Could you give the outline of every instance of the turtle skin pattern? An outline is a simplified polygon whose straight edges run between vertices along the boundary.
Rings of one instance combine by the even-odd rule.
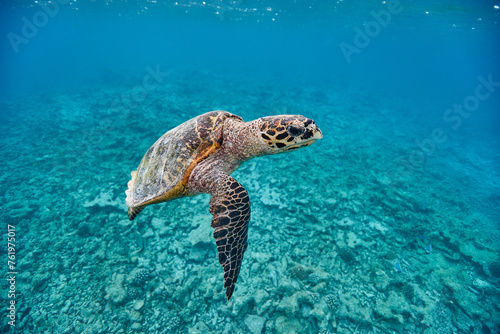
[[[216,188],[210,201],[210,212],[213,216],[211,225],[214,229],[213,237],[216,239],[216,243],[219,255],[219,261],[223,268],[227,300],[231,299],[239,273],[244,253],[247,247],[247,240],[248,224],[250,220],[250,205],[248,193],[235,179],[228,175],[224,174],[219,174]]]

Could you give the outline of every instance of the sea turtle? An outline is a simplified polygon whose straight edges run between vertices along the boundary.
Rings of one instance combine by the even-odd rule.
[[[243,255],[247,247],[247,234],[250,217],[250,205],[247,191],[234,179],[230,176],[243,162],[254,157],[291,151],[310,145],[322,137],[322,133],[314,121],[299,115],[284,115],[264,117],[245,123],[242,118],[228,112],[219,110],[206,113],[189,120],[165,133],[146,153],[136,171],[131,172],[132,178],[128,184],[126,201],[129,219],[133,220],[147,205],[154,204],[206,192],[212,196],[209,210],[213,217],[211,226],[215,229],[213,234],[219,254],[219,261],[223,268],[227,301],[231,298],[240,270]]]

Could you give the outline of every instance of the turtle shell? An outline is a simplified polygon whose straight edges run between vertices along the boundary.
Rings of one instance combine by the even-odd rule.
[[[224,111],[211,111],[189,120],[172,129],[159,138],[143,157],[137,170],[132,172],[132,178],[128,185],[126,204],[130,207],[142,206],[167,201],[187,195],[186,186],[192,170],[198,163],[214,153],[222,145],[224,120],[231,117],[241,119],[240,117]]]

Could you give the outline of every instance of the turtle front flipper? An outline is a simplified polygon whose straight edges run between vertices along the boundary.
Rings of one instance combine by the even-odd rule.
[[[239,274],[244,252],[247,247],[247,237],[248,225],[250,218],[250,205],[247,191],[234,179],[228,175],[219,175],[215,189],[212,193],[212,197],[210,201],[210,211],[213,215],[212,225],[215,229],[213,235],[216,240],[216,243],[219,254],[219,261],[224,270],[224,276],[227,300],[229,301],[232,295]]]

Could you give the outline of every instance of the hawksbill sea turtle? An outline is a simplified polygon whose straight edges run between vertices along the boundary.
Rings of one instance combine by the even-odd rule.
[[[128,216],[131,221],[148,205],[169,201],[177,198],[204,193],[211,194],[209,210],[213,217],[211,226],[215,229],[213,235],[215,239],[219,255],[219,261],[223,268],[227,301],[231,298],[239,274],[244,252],[247,247],[247,234],[250,217],[250,205],[248,193],[231,175],[243,162],[255,157],[291,151],[310,145],[322,137],[322,133],[314,121],[299,115],[283,115],[264,117],[245,123],[242,118],[225,111],[211,111],[189,120],[165,133],[145,154],[136,171],[131,172],[132,179],[128,183],[126,202],[128,208]]]

